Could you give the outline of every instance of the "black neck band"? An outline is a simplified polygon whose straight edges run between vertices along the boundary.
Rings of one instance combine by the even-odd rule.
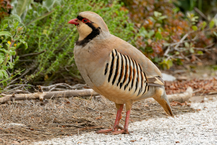
[[[76,45],[80,45],[84,46],[90,41],[98,35],[100,34],[100,27],[96,28],[93,26],[93,22],[88,22],[90,23],[86,23],[92,30],[92,32],[86,37],[82,40],[76,42]],[[77,18],[82,21],[83,17],[79,16]]]

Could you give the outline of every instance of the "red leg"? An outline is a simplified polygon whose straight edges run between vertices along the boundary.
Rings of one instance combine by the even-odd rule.
[[[130,115],[130,111],[132,110],[128,110],[126,113],[126,116],[124,129],[126,133],[130,133],[128,131],[128,127]]]
[[[119,125],[120,119],[122,118],[121,114],[123,109],[123,105],[124,104],[120,105],[120,107],[117,111],[117,113],[115,121],[113,128],[113,129],[100,130],[95,133],[106,133],[114,131],[116,131],[120,128]]]
[[[129,109],[126,113],[126,117],[125,122],[124,129],[123,129],[119,131],[114,131],[113,134],[129,134],[128,129],[129,119],[130,115],[130,111]]]
[[[115,123],[113,127],[113,130],[116,131],[118,130],[120,119],[121,121],[122,115],[121,114],[123,110],[123,106],[122,104],[117,112]]]

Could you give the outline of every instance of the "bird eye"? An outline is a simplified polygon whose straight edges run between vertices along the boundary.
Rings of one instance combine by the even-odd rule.
[[[89,22],[89,20],[87,19],[82,19],[82,22],[85,23]]]

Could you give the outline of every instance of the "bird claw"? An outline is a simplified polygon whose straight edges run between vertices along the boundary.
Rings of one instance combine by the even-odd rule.
[[[128,130],[123,129],[121,130],[120,130],[112,132],[113,135],[122,134],[129,134]]]
[[[116,127],[112,129],[108,129],[96,131],[96,133],[99,133],[97,134],[102,133],[112,133],[113,135],[122,134],[129,134],[128,129],[124,129],[124,128],[118,125]],[[121,130],[118,130],[119,129]]]
[[[103,130],[99,130],[95,132],[99,134],[100,133],[109,133],[113,131],[113,129],[101,129]]]

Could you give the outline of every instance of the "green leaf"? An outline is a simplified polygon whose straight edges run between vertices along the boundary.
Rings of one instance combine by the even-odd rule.
[[[54,11],[50,11],[52,12],[49,12],[41,16],[40,16],[33,20],[29,23],[27,25],[34,23],[37,21],[38,21],[52,14]]]
[[[149,17],[149,18],[152,22],[156,22],[156,21],[153,17]]]
[[[32,0],[17,0],[16,11],[15,15],[16,13],[20,18],[21,16],[26,10],[26,8],[27,10],[30,4],[31,4]]]
[[[202,51],[198,51],[197,54],[202,55],[203,55],[203,52]]]
[[[184,45],[185,43],[185,47],[189,48],[190,44],[189,46],[189,43],[185,42]]]
[[[204,20],[202,23],[202,31],[206,26],[207,24]]]
[[[158,32],[155,34],[155,38],[158,40],[161,40],[163,38],[160,32]]]
[[[198,30],[197,26],[192,26],[192,28],[195,32],[196,31]]]
[[[0,80],[5,79],[9,78],[8,77],[8,75],[6,71],[4,70],[0,70]]]
[[[217,70],[217,65],[212,65],[211,68],[215,70]]]
[[[11,14],[9,18],[13,20],[17,20],[18,22],[22,23],[22,21],[20,17],[21,16],[19,16],[16,14],[12,14],[12,16]]]
[[[8,67],[4,65],[4,66],[1,67],[5,70],[7,70]]]
[[[0,49],[0,51],[5,53],[8,54],[9,52],[9,51],[4,49]]]
[[[47,0],[43,1],[43,6],[44,6],[48,9],[50,9],[52,7],[56,0]]]
[[[145,51],[148,53],[153,53],[154,52],[152,48],[152,47],[149,46],[145,48]]]
[[[162,14],[162,13],[155,11],[154,12],[154,16],[157,17],[161,16]]]
[[[147,35],[148,38],[150,38],[154,35],[155,31],[153,30],[149,31],[149,33]]]
[[[5,56],[5,54],[0,52],[0,64],[3,63]]]
[[[211,20],[209,24],[209,28],[212,29],[213,28],[215,24],[214,20]]]
[[[22,39],[18,40],[23,44],[25,45],[25,49],[29,48],[28,47],[28,44]]]
[[[16,51],[14,51],[10,50],[9,53],[11,55],[16,55]]]
[[[179,65],[183,65],[182,61],[180,60],[182,59],[177,58],[176,60],[176,64]]]
[[[170,59],[169,58],[167,62],[168,68],[168,69],[173,66],[173,61]]]
[[[138,36],[140,36],[145,37],[147,34],[147,32],[144,27],[142,27],[139,29],[139,33]]]
[[[164,69],[169,69],[172,65],[173,67],[173,61],[170,59],[163,59],[163,60],[160,64],[162,65]]]
[[[47,0],[43,1],[43,6],[49,10],[50,12],[51,8],[55,5],[54,4],[58,3],[59,5],[61,2],[61,0]]]
[[[3,80],[3,76],[4,76],[2,72],[2,70],[0,70],[0,80]]]
[[[4,20],[10,22],[10,23],[14,23],[14,21],[19,21],[17,22],[22,23],[22,19],[21,21],[20,15],[19,17],[16,13],[13,13],[9,16],[11,17],[5,17]]]
[[[175,54],[178,55],[181,53],[177,51],[176,50]]]
[[[14,65],[12,62],[8,62],[10,70],[11,69],[13,69]]]
[[[157,57],[155,57],[151,59],[153,62],[158,63],[161,61],[161,58]]]
[[[167,16],[162,16],[157,19],[162,20],[167,18]]]
[[[7,36],[11,37],[11,33],[7,31],[1,31],[0,34],[0,36]]]
[[[190,48],[189,51],[192,53],[194,53],[194,48]]]
[[[171,10],[175,13],[176,13],[180,11],[181,10],[177,7],[176,7]]]

